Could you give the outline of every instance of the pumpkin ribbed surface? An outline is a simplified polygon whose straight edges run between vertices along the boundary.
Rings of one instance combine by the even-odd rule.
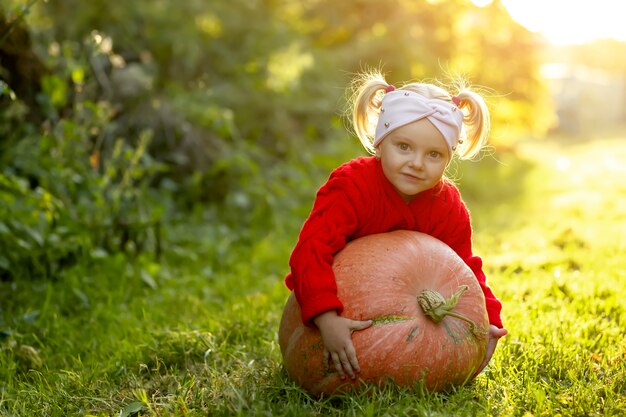
[[[287,300],[279,330],[279,342],[285,367],[290,376],[313,395],[331,394],[338,390],[363,387],[362,382],[380,384],[392,381],[401,386],[411,386],[422,381],[427,390],[439,391],[470,380],[483,359],[486,351],[488,322],[484,298],[480,287],[472,272],[453,250],[439,240],[421,233],[408,231],[397,231],[367,236],[351,242],[335,256],[333,267],[338,289],[338,295],[344,304],[342,316],[357,320],[374,320],[374,324],[367,329],[353,333],[352,337],[361,369],[357,381],[341,380],[333,367],[323,368],[323,347],[319,331],[304,325],[301,320],[299,306],[292,293]],[[464,319],[448,315],[436,323],[424,313],[418,300],[422,296],[422,304],[441,303],[440,299],[428,291],[435,291],[445,299],[458,297],[452,311]]]

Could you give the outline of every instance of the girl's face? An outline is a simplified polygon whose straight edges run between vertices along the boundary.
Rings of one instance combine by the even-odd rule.
[[[435,186],[442,177],[450,157],[448,147],[442,135],[428,119],[424,118],[401,127],[393,131],[381,142],[376,151],[376,155],[380,158],[383,171],[386,177],[407,203],[417,194]]]

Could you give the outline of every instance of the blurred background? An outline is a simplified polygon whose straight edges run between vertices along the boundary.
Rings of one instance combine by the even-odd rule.
[[[484,92],[492,113],[491,143],[498,155],[515,151],[517,143],[549,137],[583,141],[620,130],[626,119],[626,34],[618,16],[619,1],[587,1],[459,0],[211,0],[138,0],[125,2],[65,0],[2,0],[0,14],[0,276],[11,281],[20,275],[53,276],[83,257],[97,257],[116,252],[160,255],[171,227],[194,218],[252,240],[244,231],[253,229],[263,233],[279,228],[283,213],[301,220],[309,209],[314,190],[330,169],[348,157],[364,153],[346,129],[345,108],[346,88],[353,74],[365,68],[382,68],[391,83],[461,74]]]
[[[622,0],[92,0],[0,0],[0,415],[373,415],[382,409],[389,415],[521,415],[626,415],[625,333],[626,173],[626,29]],[[483,93],[492,114],[490,145],[477,161],[453,161],[447,174],[457,183],[471,212],[475,253],[484,256],[488,281],[504,305],[503,318],[510,332],[496,355],[493,367],[472,386],[417,402],[405,392],[317,402],[304,397],[283,371],[276,332],[288,290],[283,283],[290,255],[320,185],[339,164],[365,153],[347,127],[346,90],[354,74],[366,68],[381,68],[390,83],[463,75]]]

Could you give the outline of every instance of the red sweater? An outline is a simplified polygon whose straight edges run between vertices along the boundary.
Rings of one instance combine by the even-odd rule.
[[[487,285],[481,258],[472,254],[470,215],[457,189],[451,182],[443,181],[432,189],[421,192],[407,204],[384,175],[380,162],[373,157],[360,157],[342,165],[332,172],[329,179],[318,191],[312,211],[302,227],[298,242],[291,255],[290,262],[291,271],[285,281],[288,288],[293,291],[301,307],[303,322],[312,327],[315,316],[333,309],[341,313],[343,306],[337,295],[337,289],[332,266],[334,255],[344,248],[349,241],[368,235],[399,230],[412,230],[428,234],[447,244],[461,257],[474,273],[484,293],[490,323],[503,328],[500,316],[501,304]]]

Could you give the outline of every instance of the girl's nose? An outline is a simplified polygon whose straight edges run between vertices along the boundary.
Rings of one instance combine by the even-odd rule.
[[[423,166],[423,161],[424,163],[423,157],[424,156],[419,153],[416,153],[412,159],[410,161],[410,166],[416,169],[421,169]]]

